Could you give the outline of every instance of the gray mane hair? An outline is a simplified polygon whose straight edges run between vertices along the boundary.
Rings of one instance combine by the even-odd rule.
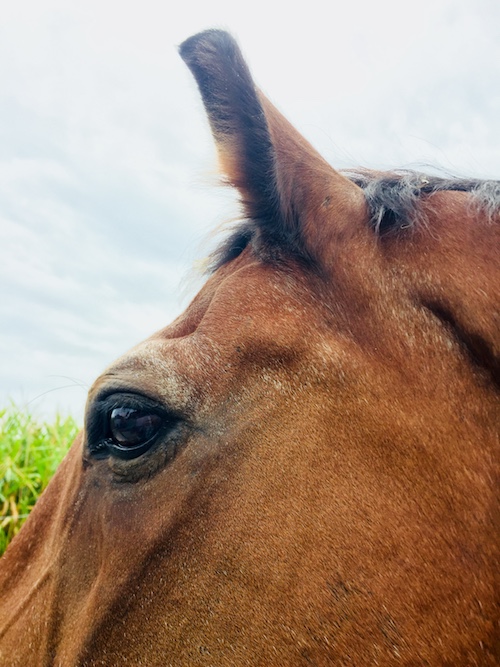
[[[379,235],[411,227],[422,218],[419,203],[422,196],[444,191],[470,193],[474,198],[478,206],[490,220],[500,211],[500,181],[490,180],[451,178],[434,176],[415,171],[405,170],[389,172],[381,172],[366,170],[345,170],[343,174],[363,189],[367,202],[373,227]]]

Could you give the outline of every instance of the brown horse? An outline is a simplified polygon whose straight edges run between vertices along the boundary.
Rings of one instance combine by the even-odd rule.
[[[184,42],[180,52],[198,82],[219,151],[222,172],[241,195],[245,218],[213,257],[211,277],[182,316],[110,366],[89,390],[85,427],[2,562],[0,580],[0,664],[4,667],[142,666],[358,666],[385,665],[470,667],[499,665],[498,602],[499,527],[498,498],[499,354],[499,183],[440,179],[413,173],[336,173],[255,87],[237,46],[225,32],[207,31]]]

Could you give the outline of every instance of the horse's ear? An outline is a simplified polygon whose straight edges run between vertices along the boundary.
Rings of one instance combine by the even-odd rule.
[[[365,198],[359,187],[331,168],[315,150],[256,88],[237,44],[228,33],[217,30],[209,30],[189,38],[180,46],[180,54],[196,78],[205,106],[218,150],[221,170],[231,184],[239,190],[246,215],[255,221],[264,241],[328,263],[326,255],[331,243],[340,237],[345,239],[353,235],[359,227],[355,220],[365,220]],[[327,216],[331,224],[322,224]]]

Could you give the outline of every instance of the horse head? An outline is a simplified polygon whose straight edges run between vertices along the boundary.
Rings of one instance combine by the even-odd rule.
[[[0,565],[0,663],[7,665],[163,665],[452,665],[498,665],[497,610],[499,354],[498,183],[444,179],[414,173],[340,172],[334,170],[257,89],[234,39],[222,31],[207,31],[185,41],[179,52],[196,78],[216,143],[222,176],[240,194],[243,218],[214,253],[207,282],[181,316],[106,368],[89,391],[84,428]]]

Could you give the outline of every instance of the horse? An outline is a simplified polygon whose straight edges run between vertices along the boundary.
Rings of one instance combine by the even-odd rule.
[[[499,232],[500,182],[446,178],[413,172],[335,171],[255,86],[237,43],[224,31],[209,30],[185,40],[179,51],[197,81],[217,148],[222,177],[239,193],[243,215],[213,254],[206,283],[181,316],[110,365],[89,389],[84,427],[39,502],[0,562],[0,663],[6,667],[196,666],[491,666],[499,664],[498,599],[499,511]]]

